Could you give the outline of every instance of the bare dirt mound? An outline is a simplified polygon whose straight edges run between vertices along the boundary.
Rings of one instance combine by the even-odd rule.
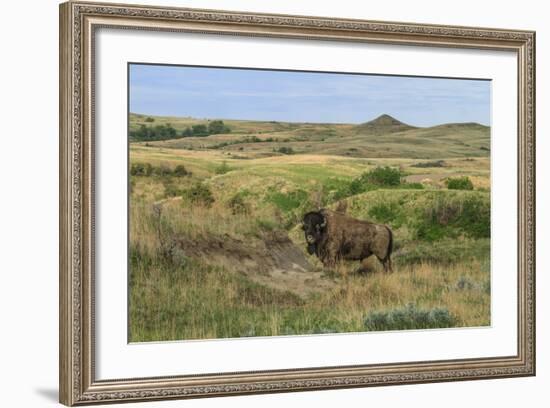
[[[326,290],[334,287],[334,281],[323,276],[322,272],[314,270],[302,251],[293,243],[285,232],[280,231],[264,232],[261,237],[257,237],[246,240],[237,239],[228,235],[221,237],[211,236],[204,238],[192,240],[186,237],[178,237],[175,241],[175,245],[187,256],[198,258],[211,265],[222,266],[228,270],[244,274],[253,281],[272,288],[290,291],[302,297],[306,297],[313,293]]]

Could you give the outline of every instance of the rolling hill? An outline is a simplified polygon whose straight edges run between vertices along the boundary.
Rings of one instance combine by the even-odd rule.
[[[235,158],[247,159],[297,153],[302,154],[331,155],[364,158],[408,158],[423,159],[465,157],[488,157],[490,153],[490,127],[474,123],[457,123],[445,124],[429,127],[414,127],[385,114],[361,124],[303,123],[268,121],[222,120],[229,129],[230,133],[201,136],[182,137],[182,132],[196,125],[208,125],[211,120],[186,117],[169,117],[145,115],[130,113],[130,132],[143,127],[169,126],[175,129],[175,137],[165,140],[133,142],[145,146],[191,150],[217,150]]]

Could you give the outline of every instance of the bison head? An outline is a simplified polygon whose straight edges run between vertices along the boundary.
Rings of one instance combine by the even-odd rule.
[[[326,218],[319,212],[310,212],[305,214],[302,222],[302,228],[304,232],[307,245],[307,249],[309,254],[315,254],[317,245],[321,239],[325,231],[327,224]]]

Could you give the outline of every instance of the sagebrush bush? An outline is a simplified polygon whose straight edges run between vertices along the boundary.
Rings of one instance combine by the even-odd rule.
[[[456,290],[464,291],[465,290],[471,290],[475,287],[475,283],[471,281],[468,277],[462,276],[457,280],[457,281],[455,286]]]
[[[448,178],[445,183],[446,183],[448,189],[457,190],[473,190],[474,188],[472,181],[466,176],[462,177],[450,178]]]
[[[373,311],[367,314],[364,320],[365,330],[370,331],[403,330],[418,329],[441,328],[452,327],[455,323],[455,319],[448,309],[439,307],[428,309],[418,308],[415,304],[409,303],[405,307],[382,311]]]

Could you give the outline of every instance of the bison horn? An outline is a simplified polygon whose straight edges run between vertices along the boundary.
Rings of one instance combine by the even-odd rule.
[[[321,228],[325,228],[327,224],[327,222],[326,218],[323,218],[323,221],[320,225]]]

